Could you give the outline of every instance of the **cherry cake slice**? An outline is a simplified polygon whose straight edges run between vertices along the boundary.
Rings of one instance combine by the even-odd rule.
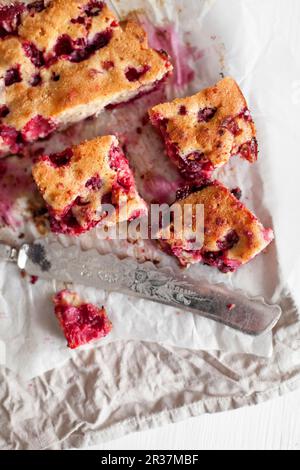
[[[181,99],[176,99],[172,102],[158,105],[152,108],[149,113],[152,124],[157,127],[165,140],[167,154],[187,180],[196,181],[207,181],[211,176],[214,170],[227,163],[230,157],[237,154],[250,162],[257,161],[258,149],[256,138],[256,130],[246,101],[237,83],[231,78],[227,77],[222,80],[212,87],[203,90],[193,96]]]
[[[57,293],[53,299],[55,307],[55,314],[59,322],[61,328],[67,340],[68,348],[75,349],[92,341],[101,339],[109,334],[112,328],[112,324],[108,318],[104,307],[100,308],[92,304],[83,302],[77,293],[68,290],[64,290]]]
[[[51,230],[56,233],[62,233],[72,235],[79,235],[89,230],[102,222],[107,226],[126,221],[130,221],[147,214],[147,205],[138,194],[133,175],[127,159],[119,146],[116,136],[103,136],[90,141],[84,142],[77,146],[67,149],[60,153],[40,156],[32,169],[34,179],[48,207],[50,218]]]
[[[174,233],[172,223],[170,229],[170,239],[159,239],[160,247],[169,254],[175,256],[183,267],[200,262],[204,264],[218,268],[222,273],[233,272],[248,262],[266,248],[274,238],[273,231],[269,229],[265,229],[253,213],[249,210],[225,187],[217,180],[188,195],[184,194],[182,199],[176,201],[182,211],[185,205],[191,205],[194,215],[196,206],[202,204],[204,209],[204,242],[202,248],[196,249],[194,247],[196,225],[194,218],[192,223],[194,232],[193,238],[189,239],[187,237],[179,239]]]
[[[168,56],[164,51],[157,51],[148,47],[146,34],[139,24],[129,20],[124,26],[120,25],[116,17],[103,1],[95,0],[40,0],[27,4],[20,2],[0,6],[0,111],[0,156],[21,152],[26,144],[48,136],[56,130],[64,129],[73,123],[98,114],[105,108],[129,101],[156,88],[172,72],[172,66]]]

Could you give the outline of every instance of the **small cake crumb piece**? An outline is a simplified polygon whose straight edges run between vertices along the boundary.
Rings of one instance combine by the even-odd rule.
[[[66,290],[62,290],[56,294],[53,300],[55,307],[55,314],[67,340],[68,348],[75,349],[92,341],[101,339],[108,335],[112,328],[112,324],[108,318],[104,307],[100,308],[92,304],[84,302],[77,293]]]

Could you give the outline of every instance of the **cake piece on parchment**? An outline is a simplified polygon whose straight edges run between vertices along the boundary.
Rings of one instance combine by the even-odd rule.
[[[41,155],[33,166],[32,173],[41,194],[47,205],[50,216],[51,230],[56,233],[62,233],[72,235],[79,235],[91,229],[102,222],[109,226],[126,221],[130,221],[139,217],[147,215],[148,211],[146,204],[139,195],[135,183],[134,178],[127,159],[119,145],[118,140],[115,136],[103,136],[80,144],[72,148],[67,148],[61,153],[49,155]],[[104,205],[110,204],[114,210],[111,214]]]
[[[184,178],[193,181],[205,181],[209,180],[214,170],[221,167],[227,163],[230,157],[237,154],[251,163],[257,161],[258,151],[255,126],[248,108],[246,100],[237,84],[233,79],[228,77],[223,79],[214,86],[203,90],[191,97],[176,99],[172,102],[157,105],[149,111],[150,119],[153,125],[158,128],[165,141],[167,155],[178,168]]]
[[[55,307],[55,314],[59,322],[61,328],[67,340],[68,348],[75,349],[92,341],[101,339],[108,335],[112,328],[112,324],[108,318],[104,307],[100,308],[92,304],[83,302],[78,294],[68,290],[64,290],[57,293],[53,300]]]
[[[115,15],[101,0],[51,0],[50,2],[37,1],[27,4],[19,2],[0,6],[0,157],[9,154],[22,152],[25,145],[48,136],[56,130],[61,130],[76,122],[99,113],[105,108],[129,101],[156,88],[173,71],[169,56],[163,51],[157,51],[148,47],[146,34],[139,24],[129,21],[122,27]]]
[[[184,194],[182,198],[176,201],[183,211],[185,205],[190,205],[194,208],[198,205],[203,205],[204,213],[204,242],[202,248],[193,249],[194,237],[190,240],[182,238],[178,240],[171,229],[171,239],[159,239],[160,247],[169,254],[176,257],[181,265],[185,267],[200,262],[217,268],[224,273],[236,271],[239,267],[247,263],[267,247],[274,238],[273,229],[265,229],[256,216],[239,201],[230,190],[216,180],[189,194]],[[197,228],[193,219],[193,230]]]

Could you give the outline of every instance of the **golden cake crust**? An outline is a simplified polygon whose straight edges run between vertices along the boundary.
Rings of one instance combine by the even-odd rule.
[[[203,155],[203,160],[209,161],[215,169],[223,165],[229,160],[231,155],[238,153],[242,145],[255,139],[256,130],[248,109],[246,100],[234,79],[228,77],[223,79],[214,86],[203,90],[193,96],[181,99],[176,99],[172,102],[158,105],[152,108],[149,112],[150,118],[153,124],[159,127],[161,120],[165,120],[165,136],[168,142],[176,145],[180,156],[185,157],[189,155],[193,159],[193,153],[197,152]],[[254,152],[246,158],[254,162],[258,156]]]
[[[84,142],[79,145],[72,148],[72,156],[69,164],[60,167],[56,167],[47,156],[45,158],[41,157],[38,162],[34,165],[32,170],[33,176],[44,199],[49,206],[58,213],[62,212],[75,200],[77,196],[85,191],[85,184],[89,179],[97,174],[110,186],[115,177],[116,172],[109,167],[109,153],[113,145],[117,147],[118,143],[117,137],[111,136],[104,136],[93,140]],[[107,189],[104,186],[103,190]]]
[[[41,50],[50,51],[52,50],[58,38],[62,34],[67,34],[73,39],[81,38],[87,36],[87,31],[84,24],[77,22],[70,22],[71,19],[75,20],[81,16],[83,18],[83,7],[89,3],[88,0],[52,0],[47,8],[34,16],[26,15],[18,30],[18,34],[20,38],[31,41]],[[109,26],[116,18],[112,11],[104,4],[100,15],[88,17],[90,23],[88,34],[90,35]]]
[[[125,71],[129,63],[138,67],[140,63],[151,63],[151,69],[138,81],[138,86],[149,85],[159,77],[160,80],[167,70],[162,68],[162,61],[158,53],[150,49],[141,49],[137,33],[144,37],[144,33],[135,23],[128,23],[124,32],[117,32],[110,42],[111,46],[101,50],[101,62],[96,52],[89,60],[75,64],[65,61],[60,61],[48,69],[43,70],[41,74],[43,84],[39,87],[28,87],[21,82],[8,89],[8,107],[13,110],[4,121],[8,124],[20,129],[32,118],[36,115],[46,116],[58,121],[68,111],[86,104],[94,100],[99,102],[99,109],[103,103],[107,105],[123,93],[134,93],[137,88],[136,82],[130,82],[126,79]],[[116,66],[109,70],[104,70],[101,63],[113,62]],[[53,73],[62,77],[58,82],[50,81]],[[24,96],[25,100],[20,102],[19,95]],[[14,89],[18,91],[18,96],[14,96]],[[34,102],[34,109],[31,108]]]

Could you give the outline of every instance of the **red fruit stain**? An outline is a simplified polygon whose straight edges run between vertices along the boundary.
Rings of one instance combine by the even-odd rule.
[[[16,205],[17,201],[21,198],[25,198],[32,194],[35,188],[35,186],[31,175],[30,166],[31,162],[26,158],[9,157],[11,158],[1,161],[0,162],[0,225],[8,226],[13,229],[16,229],[21,226],[21,213],[18,212]]]
[[[139,19],[142,25],[147,32],[150,46],[157,50],[164,50],[171,56],[174,67],[174,72],[171,80],[173,84],[178,87],[184,87],[194,80],[195,72],[192,66],[203,58],[204,52],[184,42],[184,41],[172,23],[159,27],[151,23],[145,15],[140,15]]]

